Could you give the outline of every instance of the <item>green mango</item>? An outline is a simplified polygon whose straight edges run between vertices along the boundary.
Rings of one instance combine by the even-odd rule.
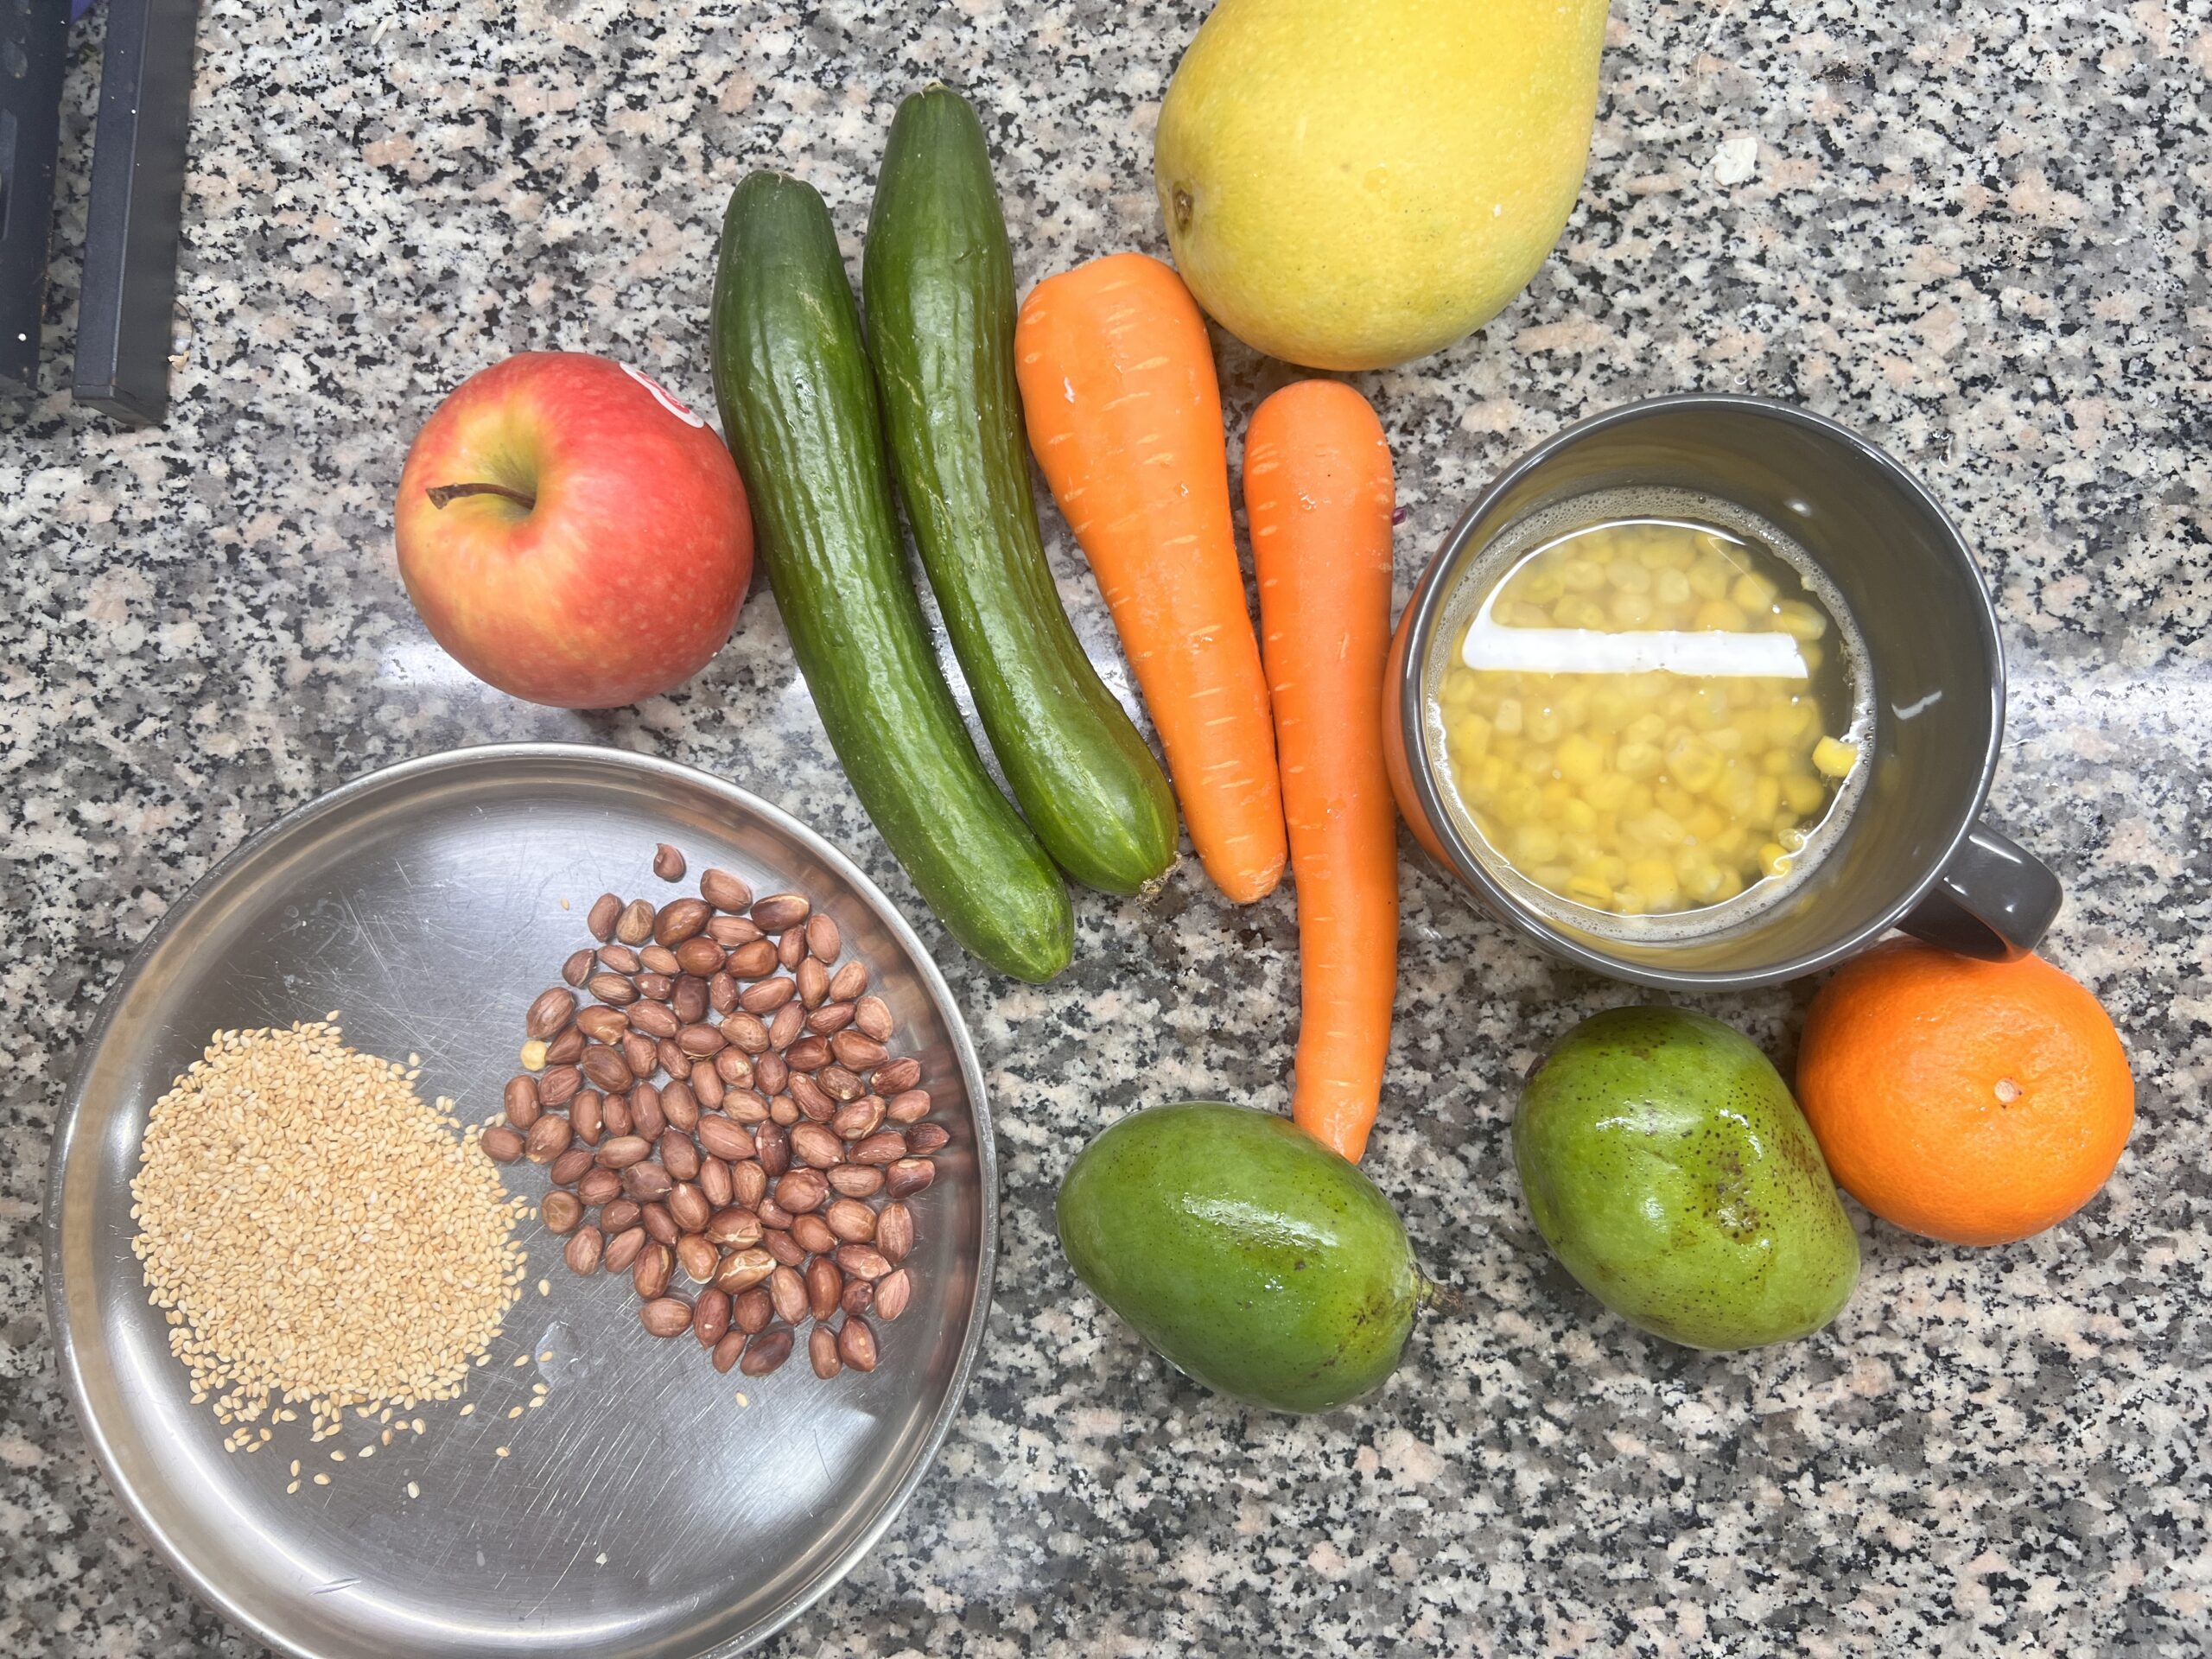
[[[1425,1288],[1398,1214],[1357,1167],[1282,1117],[1221,1103],[1195,1102],[1147,1108],[1109,1125],[1074,1160],[1059,1188],[1057,1218],[1063,1247],[1079,1279],[1173,1364],[1203,1384],[1249,1403],[1295,1414],[1331,1410],[1378,1386],[1397,1365]]]
[[[1732,1028],[1701,1014],[1664,1007],[1623,1007],[1593,1015],[1568,1033],[1527,1081],[1511,1131],[1515,1158],[1528,1207],[1548,1243],[1577,1281],[1617,1313],[1652,1333],[1694,1348],[1732,1351],[1799,1338],[1825,1326],[1847,1303],[1859,1277],[1859,1244],[1813,1134],[1782,1078],[1755,1045]]]

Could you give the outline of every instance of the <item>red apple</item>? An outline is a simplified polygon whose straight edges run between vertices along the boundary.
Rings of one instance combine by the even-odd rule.
[[[731,633],[751,575],[752,531],[746,493],[728,448],[710,427],[647,377],[603,358],[581,353],[528,352],[475,373],[448,396],[415,438],[402,474],[395,518],[400,575],[430,634],[470,672],[503,691],[535,702],[578,709],[616,708],[674,689],[708,663]]]

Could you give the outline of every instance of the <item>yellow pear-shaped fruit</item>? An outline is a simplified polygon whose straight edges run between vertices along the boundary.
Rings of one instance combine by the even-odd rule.
[[[1338,371],[1388,367],[1443,348],[1490,320],[1522,288],[1554,245],[1581,187],[1593,119],[1606,0],[1223,0],[1200,29],[1174,74],[1160,117],[1154,174],[1176,264],[1202,307],[1250,346],[1302,365]]]

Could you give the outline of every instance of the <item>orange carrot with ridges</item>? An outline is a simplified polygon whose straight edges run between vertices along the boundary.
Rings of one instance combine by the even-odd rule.
[[[1375,413],[1360,395],[1338,381],[1299,382],[1268,397],[1253,416],[1244,453],[1244,492],[1259,586],[1262,645],[1275,725],[1299,918],[1302,1001],[1292,1112],[1296,1122],[1348,1159],[1359,1159],[1376,1115],[1391,1025],[1399,922],[1395,806],[1383,760],[1384,671],[1389,645],[1393,472],[1387,441]]]
[[[1016,331],[1017,370],[1031,445],[1052,493],[1097,578],[1162,744],[1194,845],[1209,875],[1233,901],[1253,902],[1277,886],[1287,853],[1267,692],[1235,550],[1220,402],[1208,337],[1198,308],[1173,270],[1144,255],[1126,253],[1099,259],[1040,283],[1023,302]]]

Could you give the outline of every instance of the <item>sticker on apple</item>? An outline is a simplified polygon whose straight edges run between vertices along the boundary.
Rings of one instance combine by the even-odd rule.
[[[626,364],[617,364],[623,372],[645,389],[662,407],[671,414],[693,428],[704,429],[706,423],[651,378]]]

